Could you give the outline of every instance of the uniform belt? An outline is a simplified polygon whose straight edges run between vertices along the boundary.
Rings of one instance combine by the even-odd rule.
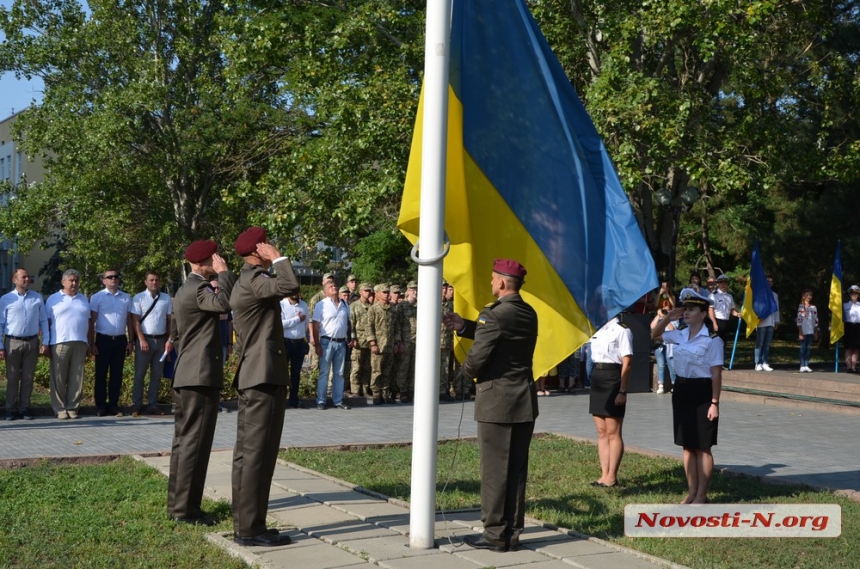
[[[335,342],[341,343],[345,343],[347,342],[346,338],[332,338],[328,336],[321,336],[321,339],[323,339]]]
[[[707,378],[688,378],[677,376],[674,383],[679,384],[691,384],[696,383],[709,382],[713,379],[709,377]]]
[[[285,342],[290,343],[304,343],[307,341],[304,339],[297,339],[285,338]]]
[[[7,335],[6,338],[8,339],[12,339],[20,341],[29,341],[33,339],[37,338],[37,335],[33,335],[24,337],[15,336],[11,335]]]
[[[157,339],[161,339],[166,337],[169,335],[166,333],[162,334],[157,334],[159,335],[150,334],[144,334],[144,337],[148,338]]]
[[[112,340],[122,339],[126,339],[127,338],[126,334],[116,335],[109,335],[100,333],[96,333],[96,337],[100,336],[104,338],[108,338]]]
[[[594,365],[596,369],[621,369],[621,364],[613,363],[595,362]]]

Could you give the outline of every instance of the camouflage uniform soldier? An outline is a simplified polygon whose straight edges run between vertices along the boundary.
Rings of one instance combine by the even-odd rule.
[[[401,393],[400,398],[401,403],[409,403],[413,401],[414,394],[415,351],[417,327],[417,285],[416,281],[410,281],[407,286],[405,299],[397,305],[403,330],[402,336],[405,340],[403,353],[401,355],[397,372],[397,383]]]
[[[402,328],[399,321],[399,312],[388,303],[390,289],[388,284],[379,284],[374,287],[375,295],[375,301],[368,311],[367,322],[369,341],[371,352],[371,385],[374,395],[373,404],[378,405],[384,403],[395,403],[392,393],[392,388],[396,387],[394,372],[394,354],[400,352],[402,348]]]
[[[453,331],[448,329],[444,324],[444,319],[446,315],[452,312],[452,303],[447,300],[447,291],[449,287],[448,282],[443,280],[442,287],[442,303],[441,307],[442,315],[441,336],[441,343],[439,387],[440,401],[456,401],[450,394],[448,386],[448,376],[450,356],[452,352],[453,342]]]
[[[457,399],[470,398],[470,391],[472,382],[467,379],[460,371],[461,366],[454,355],[453,344],[452,338],[452,348],[449,358],[448,380],[452,388]],[[449,304],[449,310],[453,310],[454,296],[454,286],[449,284],[445,297]]]
[[[350,366],[350,384],[352,394],[370,396],[371,356],[367,325],[367,314],[371,305],[369,301],[373,286],[367,283],[362,283],[359,288],[360,296],[359,300],[350,304],[350,332],[353,345]]]
[[[356,301],[360,299],[360,294],[358,286],[358,281],[357,276],[353,274],[349,274],[347,280],[347,286],[349,290],[349,297],[348,304],[351,304]]]

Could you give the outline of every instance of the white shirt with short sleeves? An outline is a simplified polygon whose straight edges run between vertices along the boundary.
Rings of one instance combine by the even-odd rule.
[[[90,303],[86,296],[81,293],[71,296],[62,291],[50,295],[46,303],[46,309],[50,330],[50,340],[46,343],[53,345],[61,343],[77,341],[87,343],[90,317]]]
[[[735,307],[734,301],[732,296],[730,293],[717,290],[709,295],[714,304],[713,308],[714,308],[715,317],[720,320],[727,320],[730,318],[732,311]]]
[[[145,335],[161,336],[168,333],[167,320],[168,315],[172,315],[172,299],[166,293],[160,292],[155,299],[147,289],[135,295],[132,300],[130,312],[140,317],[147,313],[157,297],[157,303],[141,323],[141,329]]]
[[[96,313],[95,332],[101,334],[111,336],[120,336],[127,334],[126,327],[128,314],[132,300],[128,294],[120,290],[113,294],[105,288],[91,296],[90,303],[90,310]]]
[[[851,323],[860,323],[860,302],[854,302],[849,300],[848,302],[844,303],[844,322]]]
[[[724,349],[723,342],[719,337],[710,337],[707,327],[703,326],[695,337],[690,338],[690,328],[666,331],[661,335],[665,344],[674,344],[674,365],[677,376],[684,378],[712,378],[711,367],[724,365],[724,358],[723,353]]]
[[[319,323],[320,335],[339,340],[347,338],[349,321],[349,308],[347,303],[341,300],[337,306],[331,298],[326,297],[320,301],[315,305],[313,316],[313,321]]]
[[[632,331],[619,323],[617,318],[614,318],[606,324],[592,337],[590,347],[593,361],[600,363],[612,363],[621,364],[624,356],[632,355]]]

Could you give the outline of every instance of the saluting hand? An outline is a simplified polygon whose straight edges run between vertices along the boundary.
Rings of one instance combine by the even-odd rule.
[[[684,307],[676,307],[669,311],[665,317],[672,321],[680,319],[683,315],[684,311]]]
[[[213,270],[217,273],[225,272],[229,270],[226,262],[221,256],[217,254],[213,254],[213,260],[212,267],[213,265]]]
[[[257,243],[257,252],[260,257],[264,260],[269,261],[273,261],[282,256],[275,247],[269,243]]]

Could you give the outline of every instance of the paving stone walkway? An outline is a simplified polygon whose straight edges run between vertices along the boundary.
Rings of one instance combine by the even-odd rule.
[[[475,510],[458,511],[437,516],[435,525],[436,549],[414,550],[409,547],[409,511],[406,504],[361,492],[348,483],[279,461],[273,479],[269,504],[270,527],[278,527],[292,538],[293,544],[275,548],[256,547],[247,549],[232,542],[232,534],[209,534],[209,539],[238,557],[264,568],[331,569],[375,565],[388,569],[473,569],[477,567],[528,567],[532,569],[615,569],[619,568],[652,569],[681,566],[600,540],[545,527],[536,520],[528,520],[518,550],[505,553],[476,550],[461,542],[466,535],[477,535],[481,532],[480,512]],[[206,496],[216,500],[230,500],[232,451],[212,453],[207,479]],[[139,458],[168,475],[169,456]]]

